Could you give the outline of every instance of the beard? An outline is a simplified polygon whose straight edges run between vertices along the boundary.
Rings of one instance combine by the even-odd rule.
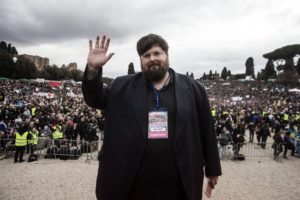
[[[166,62],[162,63],[158,61],[154,61],[150,63],[146,66],[146,69],[143,69],[142,72],[146,80],[146,81],[151,82],[157,82],[163,79],[167,72],[169,68],[169,66],[168,59]]]

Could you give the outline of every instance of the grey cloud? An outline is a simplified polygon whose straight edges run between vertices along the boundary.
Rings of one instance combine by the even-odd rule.
[[[0,17],[1,38],[5,40],[10,40],[25,44],[32,44],[57,42],[65,40],[69,40],[89,37],[96,34],[107,33],[113,37],[118,41],[124,41],[131,35],[147,32],[151,32],[154,30],[166,29],[170,26],[181,21],[183,17],[188,17],[186,14],[192,9],[193,4],[197,1],[189,0],[184,3],[175,3],[172,1],[164,1],[154,0],[150,2],[139,1],[135,2],[129,0],[104,2],[87,0],[77,1],[72,0],[58,1],[52,0],[46,1],[32,0],[28,1],[14,0],[1,0]]]
[[[1,33],[1,39],[8,40],[12,40],[21,43],[29,44],[48,43],[81,38],[85,38],[91,34],[99,31],[108,30],[112,36],[120,37],[121,34],[116,27],[116,25],[112,24],[110,20],[106,21],[106,17],[100,11],[96,11],[95,8],[86,8],[86,10],[81,9],[78,4],[73,5],[67,5],[73,3],[73,1],[65,2],[67,1],[56,1],[58,2],[50,1],[49,5],[47,1],[19,1],[18,6],[14,5],[14,0],[10,4],[7,0],[7,4],[1,6],[0,14],[1,19],[0,23]],[[13,14],[16,17],[12,17]]]
[[[184,73],[188,69],[196,71],[219,68],[226,66],[236,70],[243,66],[246,59],[250,56],[254,57],[256,70],[265,64],[262,54],[291,43],[299,43],[299,16],[296,8],[300,5],[298,0],[283,1],[279,0],[244,1],[218,0],[207,1],[203,0],[187,0],[183,1],[163,0],[142,1],[124,0],[119,1],[115,0],[106,1],[90,0],[28,0],[0,0],[0,39],[11,43],[19,49],[34,47],[40,51],[39,46],[45,44],[52,44],[53,49],[68,48],[68,44],[93,38],[98,34],[107,34],[113,39],[111,49],[117,52],[111,69],[116,69],[120,66],[126,66],[128,61],[136,56],[136,52],[131,52],[135,47],[136,40],[143,35],[151,32],[161,34],[169,41],[173,55],[171,63]],[[72,61],[71,51],[78,54],[75,56],[81,59],[74,58],[74,62],[82,62],[84,67],[84,59],[86,55],[81,55],[82,42],[80,45],[73,45],[71,50],[65,49],[64,54],[51,52],[50,48],[44,47],[43,52],[54,63],[65,59],[67,53]]]

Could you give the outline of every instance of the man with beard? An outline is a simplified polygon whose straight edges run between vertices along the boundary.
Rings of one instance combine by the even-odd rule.
[[[189,76],[178,74],[169,66],[168,44],[160,35],[150,34],[141,38],[137,43],[137,51],[139,55],[142,72],[137,74],[119,77],[115,79],[111,86],[105,87],[102,81],[102,73],[103,67],[114,54],[107,53],[111,39],[103,35],[101,42],[98,35],[94,48],[91,40],[89,44],[90,49],[87,61],[87,65],[84,75],[82,88],[85,101],[89,106],[100,109],[105,110],[105,125],[104,129],[105,135],[102,148],[99,154],[99,165],[96,189],[97,198],[103,200],[186,200],[200,200],[202,196],[202,188],[204,175],[208,178],[209,186],[214,188],[221,173],[221,169],[213,123],[208,100],[205,90],[201,85]]]

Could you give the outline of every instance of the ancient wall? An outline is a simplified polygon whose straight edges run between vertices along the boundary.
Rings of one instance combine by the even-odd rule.
[[[37,69],[38,70],[40,71],[44,69],[44,67],[49,65],[49,58],[43,58],[39,56],[28,55],[24,54],[25,55],[21,55],[32,61],[35,65]]]
[[[70,71],[78,69],[77,68],[77,63],[70,63],[68,66],[68,70]]]

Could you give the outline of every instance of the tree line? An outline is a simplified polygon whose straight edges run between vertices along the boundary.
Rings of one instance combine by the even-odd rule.
[[[213,80],[221,78],[221,79],[226,80],[229,78],[232,79],[244,79],[247,77],[251,77],[258,80],[265,80],[274,79],[280,82],[285,83],[294,83],[299,81],[300,75],[300,45],[294,44],[296,45],[290,45],[279,48],[271,52],[267,53],[262,56],[267,59],[268,59],[266,63],[265,68],[258,72],[255,77],[254,63],[254,59],[251,57],[248,58],[245,63],[245,73],[232,75],[230,70],[228,70],[225,66],[222,71],[220,76],[217,72],[213,73],[211,69],[209,74],[204,73],[201,79],[204,80]]]
[[[268,59],[265,68],[258,72],[255,77],[254,60],[251,56],[245,62],[245,73],[233,75],[229,69],[225,66],[222,70],[220,75],[216,70],[213,74],[211,69],[208,74],[204,73],[200,79],[205,80],[213,80],[220,79],[227,80],[228,78],[233,79],[244,79],[247,77],[251,77],[254,79],[261,80],[276,79],[279,81],[288,83],[291,82],[297,82],[300,76],[300,45],[289,45],[277,49],[269,53],[263,55],[264,58]],[[66,66],[59,67],[55,65],[51,66],[44,66],[44,70],[38,71],[33,63],[28,59],[23,56],[18,56],[18,52],[16,48],[9,43],[9,44],[3,41],[0,42],[0,77],[19,79],[26,78],[24,79],[44,78],[50,80],[60,80],[68,78],[78,81],[82,80],[83,72],[80,70],[69,70]],[[128,64],[128,74],[136,74],[133,63]],[[194,73],[185,72],[187,73],[185,74],[194,78]],[[108,78],[107,82],[111,82],[112,79]],[[13,61],[15,57],[17,60]]]
[[[5,41],[0,41],[0,77],[10,78],[15,79],[28,79],[43,78],[49,80],[57,80],[72,79],[79,82],[82,78],[83,72],[80,70],[70,70],[66,67],[64,65],[60,68],[55,65],[51,66],[44,66],[44,69],[40,71],[38,70],[32,61],[21,55],[18,55],[17,49],[9,43],[8,45]]]

